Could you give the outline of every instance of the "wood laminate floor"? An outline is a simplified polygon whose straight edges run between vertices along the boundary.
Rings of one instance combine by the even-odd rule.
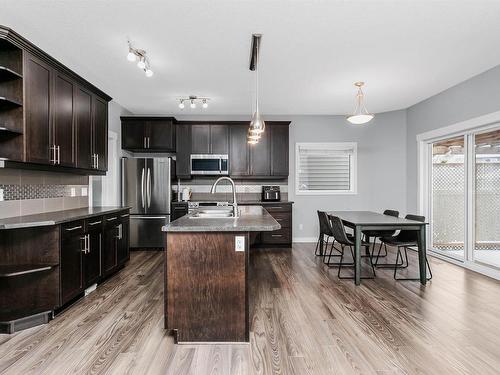
[[[262,250],[251,254],[251,344],[223,345],[177,346],[163,328],[163,297],[162,254],[157,252],[134,252],[126,268],[91,294],[68,309],[47,325],[11,335],[0,335],[0,374],[232,374],[498,374],[500,370],[500,283],[488,278],[436,259],[430,260],[435,278],[424,288],[417,282],[394,281],[390,270],[380,271],[376,280],[363,280],[361,287],[355,287],[350,280],[338,280],[335,269],[327,269],[313,254],[313,244],[294,244],[293,250]],[[417,264],[413,254],[409,262]]]

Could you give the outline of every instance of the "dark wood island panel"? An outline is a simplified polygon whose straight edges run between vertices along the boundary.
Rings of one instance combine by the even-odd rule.
[[[174,331],[177,342],[249,342],[248,282],[249,236],[248,232],[168,232],[165,255],[165,327]],[[235,251],[235,236],[245,236],[245,251]]]

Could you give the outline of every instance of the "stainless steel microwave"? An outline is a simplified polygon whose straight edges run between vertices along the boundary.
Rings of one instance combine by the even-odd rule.
[[[228,154],[191,154],[191,175],[229,175],[228,166]]]

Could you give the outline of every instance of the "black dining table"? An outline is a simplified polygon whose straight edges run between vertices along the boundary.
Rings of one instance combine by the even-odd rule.
[[[361,281],[361,254],[362,232],[369,230],[414,230],[418,232],[418,253],[420,280],[421,284],[425,285],[427,280],[426,273],[426,227],[428,223],[390,216],[379,213],[368,211],[330,211],[326,213],[330,216],[336,216],[340,218],[345,226],[353,229],[355,241],[354,279],[356,285],[360,285]]]

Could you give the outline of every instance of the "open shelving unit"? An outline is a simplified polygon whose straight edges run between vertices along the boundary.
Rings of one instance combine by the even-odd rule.
[[[0,40],[0,158],[10,160],[21,161],[23,157],[23,75],[23,53],[22,49],[6,40]]]

